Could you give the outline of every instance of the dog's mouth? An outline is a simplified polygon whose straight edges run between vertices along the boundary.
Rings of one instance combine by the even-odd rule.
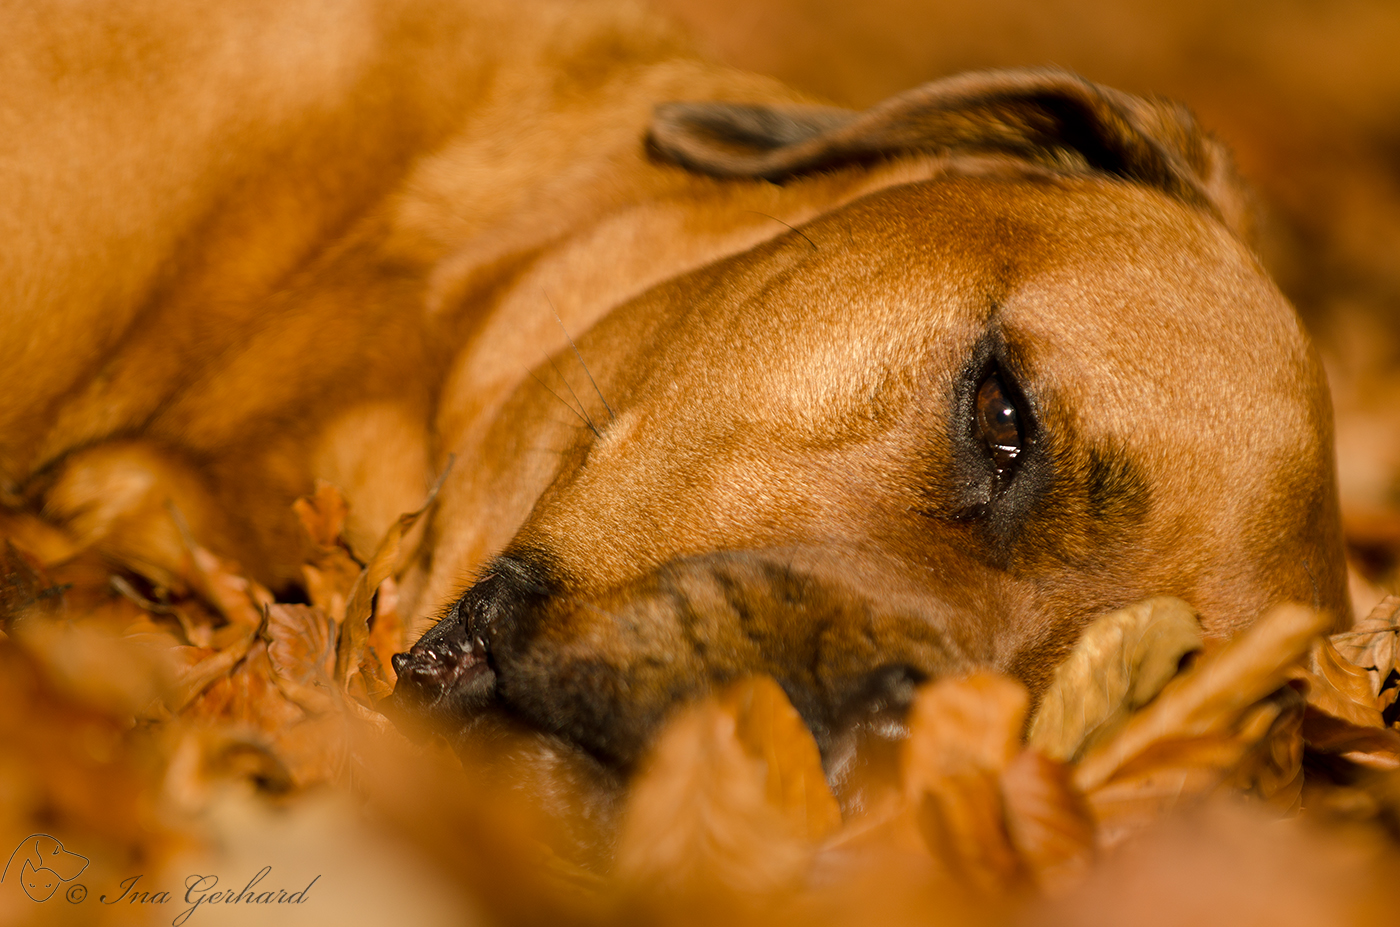
[[[678,705],[745,675],[765,674],[777,679],[811,730],[830,768],[848,754],[851,737],[900,717],[917,682],[968,665],[930,615],[927,601],[879,587],[879,595],[862,591],[858,571],[842,563],[843,576],[833,576],[830,559],[779,553],[720,552],[672,562],[621,589],[585,600],[571,595],[538,554],[503,556],[409,652],[393,657],[398,679],[391,710],[401,722],[425,722],[452,738],[498,724],[521,725],[576,745],[611,767],[627,769],[639,759],[669,713]]]

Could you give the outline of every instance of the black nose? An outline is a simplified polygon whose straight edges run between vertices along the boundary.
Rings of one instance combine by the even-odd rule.
[[[452,725],[480,713],[496,701],[498,673],[493,643],[509,637],[549,593],[544,570],[531,560],[517,556],[503,556],[494,561],[484,574],[408,652],[393,655],[392,664],[399,679],[392,698],[395,708]]]
[[[398,678],[393,699],[399,708],[446,719],[480,710],[493,700],[496,680],[490,664],[485,638],[472,630],[470,620],[463,615],[459,604],[422,639],[407,652],[394,655],[391,660]]]

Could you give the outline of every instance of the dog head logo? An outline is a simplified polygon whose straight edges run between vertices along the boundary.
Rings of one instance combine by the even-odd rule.
[[[32,834],[21,841],[12,853],[0,880],[4,882],[11,879],[12,872],[17,876],[23,890],[33,901],[42,902],[53,896],[59,885],[76,879],[87,867],[89,860],[78,854],[65,850],[61,842],[48,834]]]

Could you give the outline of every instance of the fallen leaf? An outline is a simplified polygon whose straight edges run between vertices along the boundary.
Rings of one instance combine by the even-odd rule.
[[[248,650],[245,656],[230,672],[216,679],[181,714],[184,720],[199,724],[219,723],[249,730],[270,737],[302,720],[306,714],[298,705],[286,697],[277,686],[266,643],[258,639]]]
[[[269,607],[264,635],[275,682],[284,694],[308,712],[319,713],[332,710],[334,706],[332,673],[334,669],[336,631],[335,624],[319,607],[276,604]]]
[[[755,895],[795,891],[815,851],[807,835],[811,824],[805,800],[800,809],[774,802],[774,791],[781,803],[787,797],[779,775],[776,789],[765,760],[752,754],[740,736],[738,715],[745,710],[744,696],[731,693],[724,697],[712,697],[683,710],[664,729],[631,788],[618,842],[616,868],[619,878],[635,892],[666,892],[703,897],[719,892]],[[762,719],[754,717],[747,722],[751,733]]]
[[[328,481],[316,479],[312,495],[297,499],[293,504],[293,509],[311,541],[317,547],[331,549],[339,544],[348,512],[348,506],[340,490]]]
[[[1309,750],[1338,757],[1346,762],[1373,769],[1388,770],[1400,769],[1400,732],[1387,728],[1382,711],[1371,685],[1372,673],[1351,663],[1336,650],[1328,639],[1319,639],[1314,644],[1307,667],[1300,667],[1295,674],[1306,687],[1307,712],[1303,720],[1303,735]]]
[[[178,713],[183,710],[209,686],[229,673],[247,653],[255,638],[249,635],[239,639],[222,649],[208,647],[186,646],[170,648],[164,655],[170,670],[171,680],[171,691],[167,698],[167,706],[171,712]]]
[[[1192,666],[1172,680],[1151,703],[1131,717],[1118,732],[1087,753],[1074,769],[1073,782],[1087,797],[1101,828],[1101,841],[1110,844],[1186,800],[1215,789],[1230,779],[1250,778],[1247,761],[1272,762],[1276,757],[1301,754],[1288,745],[1250,752],[1267,737],[1289,738],[1294,728],[1290,715],[1301,711],[1301,697],[1291,690],[1279,693],[1316,637],[1327,629],[1329,617],[1301,606],[1280,606],[1216,650],[1205,652]],[[1278,792],[1296,779],[1276,770],[1258,770],[1258,782]]]
[[[296,500],[293,507],[312,547],[308,562],[303,564],[302,570],[308,596],[312,604],[321,608],[338,623],[344,620],[347,603],[362,568],[341,536],[349,508],[339,489],[323,480],[317,480],[313,495]]]
[[[938,680],[920,690],[911,709],[903,767],[905,793],[930,851],[943,868],[978,891],[990,893],[1020,884],[1025,876],[1024,865],[1006,827],[1001,777],[1021,750],[1020,737],[1029,699],[1021,684],[986,671],[964,677]]]
[[[1063,892],[1084,878],[1094,860],[1096,831],[1094,818],[1084,798],[1072,784],[1069,767],[1031,748],[1021,752],[1002,772],[1001,781],[1006,827],[1013,846],[1028,868],[1038,887],[1053,894]]]
[[[1088,624],[1070,655],[1061,663],[1032,720],[1027,743],[1050,758],[1068,760],[1082,754],[1117,729],[1131,713],[1151,700],[1176,673],[1184,656],[1201,648],[1203,640],[1196,612],[1183,600],[1159,596],[1104,615]]]
[[[397,678],[391,660],[393,655],[407,649],[408,643],[406,637],[408,630],[405,620],[399,609],[398,584],[391,575],[382,581],[374,601],[374,609],[368,639],[368,647],[373,654],[384,679],[392,687]]]
[[[274,602],[273,596],[263,587],[241,575],[237,565],[222,559],[186,537],[193,566],[189,580],[195,591],[207,602],[214,606],[236,629],[235,634],[251,637],[262,624],[264,610]]]
[[[356,672],[364,658],[369,635],[369,621],[374,593],[398,566],[403,539],[422,515],[433,505],[447,472],[445,471],[418,510],[400,516],[387,531],[352,587],[346,606],[345,617],[341,624],[334,678],[343,683],[352,671]]]
[[[768,677],[755,677],[730,687],[720,698],[720,705],[734,716],[738,741],[751,756],[764,762],[765,790],[769,802],[786,816],[793,832],[814,841],[821,840],[838,829],[841,823],[840,810],[826,780],[817,746],[810,732],[777,683]]]
[[[1397,672],[1397,640],[1400,636],[1400,595],[1390,595],[1380,602],[1366,618],[1356,623],[1350,631],[1333,635],[1330,639],[1340,655],[1352,664],[1366,671],[1372,695],[1379,698],[1384,688],[1400,689],[1400,676]],[[1392,694],[1386,704],[1393,702],[1396,697]]]

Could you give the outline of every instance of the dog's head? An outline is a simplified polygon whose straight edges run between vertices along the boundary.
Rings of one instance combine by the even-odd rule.
[[[1348,611],[1333,474],[1330,410],[1323,373],[1294,314],[1249,249],[1246,201],[1224,155],[1178,108],[1124,96],[1051,71],[967,76],[928,86],[864,113],[680,103],[659,109],[650,144],[658,156],[711,175],[775,179],[911,150],[941,152],[949,167],[941,178],[881,190],[756,248],[668,282],[614,310],[576,345],[596,382],[590,426],[578,429],[516,537],[410,653],[398,656],[399,699],[453,725],[502,711],[621,765],[633,761],[671,705],[725,680],[761,671],[779,679],[825,749],[853,722],[924,678],[990,664],[1040,686],[1086,622],[1105,610],[1155,594],[1179,595],[1198,608],[1208,634],[1228,635],[1280,600],[1314,603],[1344,621]],[[554,425],[559,399],[531,382],[517,392],[492,425],[493,467],[507,475]]]

